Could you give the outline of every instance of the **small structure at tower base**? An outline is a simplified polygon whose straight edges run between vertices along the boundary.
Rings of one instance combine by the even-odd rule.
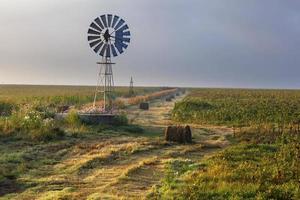
[[[79,113],[79,117],[82,122],[86,124],[93,125],[102,124],[106,124],[111,125],[115,124],[115,123],[117,119],[115,114],[111,114],[93,113]]]

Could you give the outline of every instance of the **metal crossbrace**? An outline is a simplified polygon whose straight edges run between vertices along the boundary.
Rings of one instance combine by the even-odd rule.
[[[113,98],[112,94],[114,91],[114,84],[112,66],[111,59],[108,57],[103,57],[101,63],[97,63],[100,65],[99,70],[96,88],[95,94],[94,98],[93,109],[96,109],[96,103],[98,94],[101,93],[103,96],[103,106],[102,108],[104,112],[111,113],[112,111],[112,102]]]

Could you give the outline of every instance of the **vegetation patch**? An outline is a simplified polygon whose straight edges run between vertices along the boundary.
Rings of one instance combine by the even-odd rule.
[[[233,145],[218,153],[197,163],[193,163],[178,161],[172,162],[167,165],[167,173],[162,184],[154,188],[149,195],[149,199],[264,199],[300,199],[300,164],[299,160],[300,156],[300,92],[295,90],[245,90],[223,89],[196,89],[182,101],[177,103],[172,113],[173,119],[179,122],[186,122],[199,124],[222,125],[233,126],[235,135],[226,137]],[[204,142],[202,149],[208,148]]]
[[[116,159],[119,158],[119,153],[114,151],[110,154],[106,156],[91,158],[93,159],[89,160],[82,165],[80,167],[78,170],[78,174],[80,175],[85,173],[89,170],[96,169],[94,168],[100,167],[105,164],[109,164],[110,163]]]
[[[15,110],[18,108],[16,104],[4,101],[0,101],[0,117],[5,117],[10,116],[13,112]]]
[[[133,166],[131,166],[124,171],[122,175],[117,179],[120,181],[122,181],[130,179],[131,175],[135,174],[135,173],[143,167],[148,165],[152,165],[156,163],[157,161],[157,157],[153,157],[155,158],[146,159],[141,161],[137,164]]]
[[[167,174],[161,186],[154,188],[150,195],[151,199],[288,199],[298,199],[300,194],[300,187],[298,182],[300,177],[300,165],[299,161],[300,151],[300,139],[299,134],[286,133],[282,137],[280,141],[275,143],[270,144],[260,143],[261,144],[246,142],[238,143],[209,158],[197,163],[177,161],[169,163],[167,167]]]
[[[282,130],[286,127],[300,130],[299,129],[300,117],[300,91],[294,90],[259,90],[225,89],[197,89],[190,93],[183,101],[176,103],[172,113],[173,119],[177,121],[202,124],[223,125],[228,125],[236,127],[250,126],[254,126],[262,128],[267,126],[275,130]]]

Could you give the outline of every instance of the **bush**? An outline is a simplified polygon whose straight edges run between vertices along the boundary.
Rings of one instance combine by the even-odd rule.
[[[40,113],[36,111],[29,111],[24,117],[22,120],[22,127],[23,129],[28,131],[40,128],[42,125],[43,121],[42,117]]]
[[[46,116],[42,113],[35,111],[29,111],[25,116],[22,121],[21,128],[21,130],[26,132],[29,136],[31,139],[38,140],[48,140],[63,136],[64,135],[64,131],[60,129],[57,123],[54,119],[50,118],[45,118]]]
[[[0,116],[10,116],[15,109],[17,109],[17,106],[15,104],[6,102],[0,102]]]
[[[128,119],[126,115],[127,114],[122,113],[124,114],[117,115],[115,116],[113,125],[120,126],[127,125],[128,123]]]
[[[0,132],[4,135],[19,134],[22,136],[28,137],[35,140],[44,140],[53,139],[64,135],[64,131],[60,129],[57,121],[52,118],[48,118],[48,116],[31,108],[24,107],[17,112],[13,112],[11,116],[4,118],[0,119]]]
[[[42,125],[40,128],[36,129],[34,129],[30,130],[30,135],[31,139],[37,140],[41,140],[46,141],[58,138],[63,137],[65,134],[63,130],[56,126],[55,127],[55,123],[50,122],[46,122],[48,123]]]
[[[81,126],[81,121],[77,111],[75,110],[70,110],[65,119],[66,124],[72,128],[75,129],[73,128],[77,128]]]

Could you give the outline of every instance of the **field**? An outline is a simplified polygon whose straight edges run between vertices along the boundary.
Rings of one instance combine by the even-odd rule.
[[[292,90],[252,90],[230,89],[194,89],[183,101],[177,102],[171,115],[174,121],[203,125],[226,125],[233,128],[234,135],[231,141],[231,147],[197,163],[186,162],[169,164],[167,175],[162,186],[156,189],[155,198],[160,199],[272,199],[300,199],[300,132],[299,128],[300,114],[300,91]]]
[[[225,124],[229,126],[245,127],[246,126],[260,126],[271,125],[283,128],[282,126],[290,126],[294,125],[299,126],[300,120],[300,91],[294,90],[253,90],[231,89],[201,89],[193,91],[184,101],[176,104],[173,114],[173,118],[179,121],[183,121],[201,124],[212,124],[216,125],[221,124]]]
[[[0,103],[6,102],[12,104],[25,104],[29,102],[36,103],[48,106],[67,105],[79,106],[88,103],[92,102],[94,98],[95,87],[91,86],[50,86],[28,85],[0,85]],[[135,91],[138,95],[142,95],[161,90],[163,88],[140,87],[136,87]],[[123,96],[128,94],[128,87],[116,87],[115,91],[115,95],[118,97]]]
[[[186,94],[178,96],[170,103],[161,98],[165,94],[161,88],[138,88],[137,93],[144,96],[133,99],[125,99],[127,88],[118,88],[119,96],[126,100],[126,106],[120,109],[120,122],[112,126],[104,125],[91,126],[83,124],[78,120],[75,110],[92,102],[87,98],[94,89],[89,87],[43,86],[3,86],[0,98],[3,111],[0,128],[0,199],[299,199],[300,162],[299,127],[300,91],[282,90],[186,89]],[[179,144],[166,142],[163,138],[163,129],[170,124],[191,124],[194,144]],[[57,105],[71,104],[74,108],[64,122],[58,122],[52,118],[52,114],[44,111],[52,104]],[[139,110],[136,103],[145,98],[151,102],[149,111]],[[34,99],[40,99],[39,106],[32,106]],[[69,97],[79,98],[79,101],[66,101]],[[57,104],[54,97],[62,99]],[[10,102],[13,106],[9,107]]]

